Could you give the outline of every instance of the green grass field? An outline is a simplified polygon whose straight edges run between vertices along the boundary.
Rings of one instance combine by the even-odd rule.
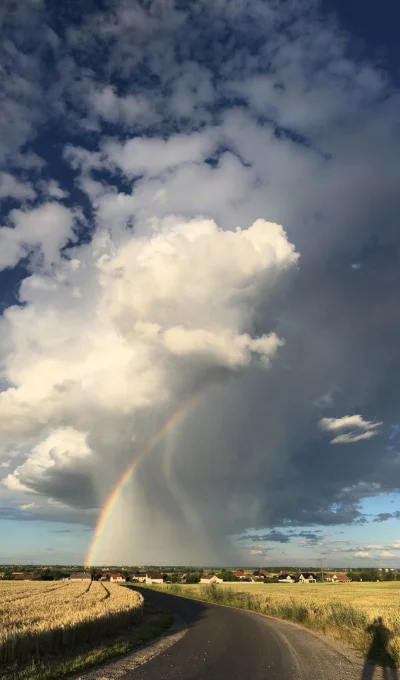
[[[400,582],[332,584],[328,583],[306,584],[273,584],[237,582],[214,585],[159,585],[157,589],[210,602],[247,609],[301,624],[311,629],[328,635],[367,655],[371,642],[371,633],[366,629],[378,617],[382,617],[384,624],[390,631],[390,640],[388,651],[395,663],[400,667]],[[387,663],[388,655],[382,654],[383,663]]]

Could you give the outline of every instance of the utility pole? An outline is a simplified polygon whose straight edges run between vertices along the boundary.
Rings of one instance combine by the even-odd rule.
[[[323,563],[323,560],[321,559],[319,560],[321,575],[321,581],[323,584],[324,580]]]

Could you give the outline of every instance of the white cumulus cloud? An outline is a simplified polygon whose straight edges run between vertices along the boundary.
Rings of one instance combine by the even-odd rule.
[[[165,140],[159,138],[149,139],[134,138],[122,144],[115,142],[107,142],[103,148],[105,159],[123,170],[126,175],[131,176],[146,174],[150,176],[156,175],[167,169],[176,167],[186,163],[198,163],[204,160],[212,151],[215,144],[212,134],[199,132],[188,135],[184,134],[176,134]]]
[[[60,261],[51,273],[35,274],[23,281],[20,293],[24,305],[8,308],[0,322],[3,341],[2,376],[7,386],[0,394],[0,432],[3,443],[19,443],[13,462],[13,469],[3,482],[9,490],[42,493],[66,503],[76,504],[79,489],[83,507],[93,507],[94,498],[90,485],[85,499],[85,483],[96,476],[95,459],[109,466],[114,458],[117,469],[123,462],[126,450],[118,450],[118,430],[128,431],[126,420],[135,416],[135,428],[129,423],[131,442],[142,419],[156,407],[172,408],[184,395],[253,366],[263,371],[269,367],[283,341],[274,332],[255,334],[253,326],[258,306],[273,296],[282,279],[296,264],[299,257],[280,226],[260,219],[248,228],[222,232],[214,221],[200,218],[186,222],[172,216],[165,220],[155,220],[147,237],[138,237],[124,231],[118,245],[107,232],[99,230],[91,243],[71,250],[71,258]],[[114,444],[106,452],[95,443],[102,422],[107,425],[100,447],[107,447],[107,436]],[[104,482],[104,469],[99,469]]]
[[[56,202],[50,202],[30,210],[12,210],[9,217],[12,226],[0,227],[0,270],[13,267],[22,259],[37,249],[42,257],[45,265],[49,266],[60,260],[60,249],[67,244],[68,240],[74,238],[75,217],[73,212]]]
[[[71,426],[54,430],[35,446],[25,462],[17,467],[12,474],[8,475],[3,481],[4,485],[10,489],[29,491],[34,490],[34,482],[41,478],[54,468],[61,471],[66,468],[74,469],[81,460],[90,457],[91,452],[88,446],[86,434],[75,430]],[[32,503],[21,507],[21,509],[31,508],[34,504]]]
[[[0,198],[12,198],[20,200],[27,200],[35,198],[36,194],[30,182],[22,182],[16,179],[15,177],[8,173],[2,172],[0,175]]]

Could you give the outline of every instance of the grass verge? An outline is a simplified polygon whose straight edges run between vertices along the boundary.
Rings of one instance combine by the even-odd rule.
[[[94,666],[133,651],[142,645],[155,639],[172,626],[174,620],[172,614],[165,610],[157,608],[151,604],[144,602],[144,618],[140,624],[131,626],[125,633],[94,647],[87,649],[83,648],[78,652],[69,656],[48,658],[44,661],[31,664],[23,668],[9,667],[5,669],[0,669],[0,680],[61,680],[71,674],[87,670]]]
[[[199,587],[191,587],[187,585],[172,584],[161,586],[149,586],[153,589],[199,600],[252,611],[299,624],[317,632],[323,633],[344,644],[360,652],[376,663],[386,666],[400,667],[400,619],[390,631],[386,628],[387,633],[374,629],[372,623],[364,612],[351,605],[335,600],[323,604],[306,602],[293,598],[281,602],[272,595],[256,593],[236,591],[213,584]]]

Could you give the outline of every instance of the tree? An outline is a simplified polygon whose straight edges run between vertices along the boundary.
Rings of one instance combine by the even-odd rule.
[[[381,580],[381,573],[378,569],[374,569],[366,569],[352,570],[351,576],[352,580],[365,582]]]
[[[234,580],[233,573],[232,571],[224,569],[216,575],[220,578],[225,582]]]
[[[201,575],[199,572],[191,572],[187,574],[186,579],[186,583],[189,584],[194,584],[199,583]]]
[[[52,571],[54,578],[54,580],[60,580],[62,577],[63,579],[64,573],[60,570],[62,569],[53,569]]]
[[[89,570],[92,577],[92,580],[99,580],[99,579],[102,574],[101,570],[98,569],[94,567],[91,567],[90,570]]]
[[[52,581],[54,580],[54,576],[51,569],[49,568],[45,568],[41,573],[41,580],[46,581]]]

